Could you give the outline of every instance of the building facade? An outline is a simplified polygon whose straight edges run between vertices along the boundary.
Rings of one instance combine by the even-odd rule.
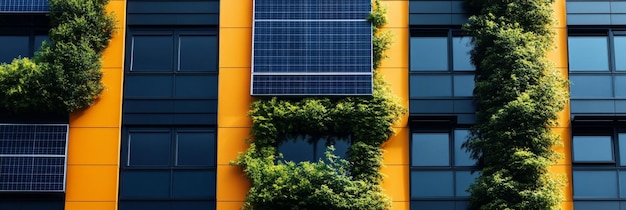
[[[67,125],[64,161],[62,187],[55,190],[9,189],[10,182],[1,178],[8,175],[11,154],[0,154],[3,173],[0,178],[0,209],[74,210],[205,209],[240,209],[250,185],[239,167],[229,164],[247,149],[251,122],[247,114],[252,97],[253,40],[255,17],[255,0],[110,0],[106,8],[115,15],[117,30],[103,56],[103,81],[106,88],[93,106],[66,116],[0,116],[0,127],[31,124]],[[474,120],[475,105],[472,99],[474,68],[469,60],[470,40],[460,28],[469,18],[461,0],[381,0],[387,8],[388,24],[382,29],[393,34],[393,42],[378,70],[390,84],[393,92],[410,112],[394,125],[396,134],[385,143],[383,187],[392,200],[394,209],[465,209],[469,196],[466,189],[476,176],[474,162],[461,147]],[[570,102],[559,115],[558,125],[551,130],[560,136],[563,144],[554,148],[562,157],[551,169],[555,176],[564,176],[562,209],[626,209],[626,151],[626,122],[626,1],[557,0],[553,5],[556,22],[553,27],[556,36],[554,48],[547,56],[570,83]],[[8,62],[17,57],[30,57],[47,37],[46,0],[0,0],[0,62]]]

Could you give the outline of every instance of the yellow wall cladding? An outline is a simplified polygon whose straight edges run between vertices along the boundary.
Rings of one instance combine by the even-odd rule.
[[[117,209],[117,201],[119,165],[119,152],[121,132],[121,113],[123,76],[126,0],[110,0],[106,10],[115,15],[117,29],[108,47],[103,54],[103,61],[102,66],[103,76],[102,80],[106,88],[96,103],[91,107],[84,110],[75,112],[70,115],[70,134],[68,146],[68,165],[66,189],[66,210],[108,210]]]

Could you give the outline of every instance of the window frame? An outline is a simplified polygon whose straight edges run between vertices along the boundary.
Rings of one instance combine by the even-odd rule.
[[[615,120],[610,121],[574,122],[572,126],[572,135],[570,139],[572,158],[572,193],[574,204],[578,201],[583,202],[595,202],[599,201],[606,202],[610,201],[621,202],[626,202],[626,191],[622,191],[626,186],[621,186],[626,184],[626,179],[621,178],[622,174],[626,175],[626,164],[621,161],[623,155],[626,155],[626,151],[620,151],[620,141],[619,136],[626,134],[626,122]],[[613,157],[613,161],[576,161],[573,159],[574,153],[574,138],[578,136],[607,136],[611,137],[611,150]],[[609,181],[614,181],[616,184],[614,189],[607,189],[610,191],[616,191],[615,197],[599,197],[588,194],[582,195],[576,195],[577,185],[577,181],[576,176],[577,172],[602,172],[613,173],[609,176],[615,175],[615,179]],[[626,144],[626,139],[621,140]],[[577,180],[581,181],[585,180]]]
[[[623,91],[618,97],[617,81],[616,83],[617,77],[626,77],[626,70],[618,71],[616,65],[615,37],[626,37],[626,28],[614,27],[570,27],[568,30],[567,43],[568,41],[568,73],[570,77],[575,76],[579,76],[583,77],[588,76],[604,76],[610,78],[610,83],[611,93],[609,97],[603,96],[596,97],[592,96],[577,96],[572,95],[570,99],[579,100],[594,100],[617,99],[626,99],[626,91]],[[570,37],[605,37],[607,41],[608,59],[608,71],[602,70],[571,70],[570,47],[569,48]],[[570,85],[576,85],[574,82]]]
[[[209,126],[177,126],[173,127],[161,126],[141,127],[143,126],[131,126],[122,128],[122,139],[120,159],[120,185],[118,190],[120,195],[118,197],[119,203],[160,201],[169,202],[183,202],[187,201],[192,202],[196,201],[201,202],[216,202],[217,193],[217,128]],[[165,133],[166,131],[169,135],[169,166],[135,166],[129,165],[130,157],[129,149],[130,145],[129,138],[132,133]],[[209,133],[213,135],[213,146],[214,152],[211,165],[205,166],[199,166],[177,165],[176,161],[178,152],[176,147],[179,133]],[[132,172],[142,172],[149,173],[153,172],[161,174],[169,174],[168,193],[167,198],[158,198],[149,196],[145,197],[136,197],[132,195],[122,195],[122,188],[125,181],[123,178],[125,174],[132,174]],[[187,174],[184,172],[190,172],[205,173],[214,177],[214,180],[208,180],[209,184],[215,187],[212,189],[208,189],[208,194],[214,194],[209,198],[205,197],[199,198],[185,198],[177,197],[175,190],[176,189],[175,178],[176,174],[182,175]]]
[[[450,94],[446,95],[419,95],[413,92],[411,88],[409,88],[410,92],[409,95],[411,99],[448,99],[473,98],[473,94],[468,95],[462,93],[466,91],[461,91],[461,89],[457,89],[457,85],[462,83],[457,83],[457,78],[465,76],[475,76],[475,68],[471,70],[458,70],[454,69],[455,60],[454,56],[455,52],[454,43],[455,38],[461,37],[471,39],[471,37],[466,34],[459,28],[410,28],[409,45],[409,80],[421,76],[433,76],[445,78],[450,80],[449,88],[445,88],[450,90]],[[413,38],[418,38],[421,37],[441,37],[446,38],[447,70],[413,70],[411,65],[412,61],[412,54],[417,52],[412,52],[411,47]]]
[[[409,198],[412,206],[417,204],[412,203],[447,202],[458,206],[469,201],[469,195],[461,195],[465,193],[459,191],[458,178],[460,173],[470,173],[471,176],[476,177],[478,168],[475,164],[473,165],[456,165],[456,157],[462,154],[456,154],[456,140],[460,140],[456,135],[456,131],[467,131],[469,135],[469,125],[459,125],[432,123],[421,123],[411,126],[409,146],[409,177],[410,181],[409,186]],[[448,134],[448,165],[444,166],[416,166],[413,162],[413,142],[414,144],[413,134],[417,134],[420,133],[432,133],[439,134],[444,133]],[[415,182],[413,174],[417,172],[450,172],[452,176],[452,189],[451,196],[415,196],[413,190],[413,185]]]

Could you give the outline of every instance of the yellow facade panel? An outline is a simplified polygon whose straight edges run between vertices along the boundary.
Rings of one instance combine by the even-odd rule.
[[[392,42],[390,48],[385,52],[386,58],[382,60],[381,65],[382,68],[390,67],[395,68],[408,68],[409,58],[408,51],[409,53],[409,46],[408,42],[409,38],[409,32],[407,27],[403,28],[384,28],[383,31],[389,31],[392,35]]]
[[[115,202],[67,202],[65,208],[65,210],[113,210],[117,209],[117,203]]]
[[[409,130],[406,126],[401,128],[395,128],[396,134],[389,139],[382,147],[385,151],[383,156],[383,160],[385,165],[409,165],[409,144],[408,140],[409,134]],[[389,171],[396,174],[400,172],[395,172]]]
[[[230,202],[234,201],[239,202],[244,201],[247,193],[250,186],[249,182],[242,172],[240,167],[236,166],[217,166],[217,202],[227,201]]]
[[[70,127],[115,127],[119,128],[121,123],[121,107],[122,81],[123,73],[121,68],[103,68],[103,76],[102,80],[106,88],[102,92],[101,96],[97,99],[96,103],[86,109],[73,112],[70,116]],[[118,56],[122,56],[120,51]]]
[[[228,67],[251,67],[252,33],[252,28],[227,28],[221,27],[219,34],[220,38],[219,45],[219,62],[221,68]],[[227,17],[220,17],[223,19]]]
[[[251,120],[247,115],[252,98],[250,95],[250,68],[220,68],[219,83],[218,118],[218,125],[220,128],[227,127],[251,127]],[[244,141],[244,139],[224,139],[218,138],[218,141]],[[218,131],[219,134],[222,131]],[[247,134],[248,132],[243,132]]]
[[[220,165],[228,165],[230,161],[234,161],[238,156],[238,154],[245,151],[249,146],[244,140],[249,138],[249,133],[250,129],[245,127],[241,127],[237,128],[221,128],[217,135],[220,140],[217,144],[218,151],[217,164]]]
[[[117,176],[119,167],[116,165],[68,165],[67,181],[66,202],[72,202],[83,201],[87,202],[96,201],[106,201],[113,202],[117,201],[117,197],[118,181]]]
[[[71,141],[68,142],[68,164],[73,165],[115,165],[119,163],[119,145],[120,133],[119,128],[72,128],[71,132],[69,133]]]
[[[220,27],[225,28],[237,27],[250,28],[252,27],[252,0],[226,0],[224,1],[220,1],[220,11],[221,9],[220,18]]]
[[[382,168],[381,172],[385,175],[382,185],[385,193],[394,201],[409,201],[409,187],[410,189],[409,180],[409,169],[408,165],[387,165]]]
[[[408,24],[408,8],[409,2],[404,0],[384,0],[380,2],[387,8],[387,25],[384,26],[387,28],[407,28]]]

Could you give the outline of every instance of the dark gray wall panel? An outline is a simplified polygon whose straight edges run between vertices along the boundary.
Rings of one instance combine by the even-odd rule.
[[[411,1],[410,3],[409,12],[412,13],[452,13],[452,2],[448,1]]]
[[[616,112],[615,111],[615,104],[614,100],[571,100],[571,114],[575,114],[596,113],[604,113],[608,114]]]
[[[410,112],[413,113],[453,113],[453,100],[410,100]]]
[[[154,0],[148,1],[132,0],[127,3],[127,24],[130,25],[217,25],[219,22],[219,1],[176,1],[172,0],[166,1],[160,1]]]
[[[606,25],[611,24],[611,16],[608,14],[568,14],[567,17],[567,24],[570,25]]]
[[[168,99],[160,100],[137,100],[127,99],[125,102],[123,107],[124,113],[133,113],[137,114],[142,113],[144,114],[155,113],[217,113],[217,100],[166,100]]]
[[[128,2],[127,9],[128,13],[219,13],[219,1],[172,1],[168,2],[158,1],[137,1],[129,0]]]
[[[127,24],[130,25],[217,25],[219,21],[219,14],[128,14],[127,19]]]
[[[453,109],[454,113],[474,113],[476,108],[473,100],[472,99],[469,99],[465,100],[454,100],[453,107],[454,105]]]
[[[453,0],[447,1],[410,1],[409,6],[409,23],[412,25],[458,25],[466,23],[468,15],[464,8],[464,4],[463,1]]]
[[[217,125],[217,114],[124,114],[123,123],[125,125]]]
[[[611,11],[611,7],[610,2],[606,1],[595,1],[593,2],[567,2],[566,4],[568,13],[610,13]]]
[[[626,15],[626,2],[619,0],[605,0],[601,1],[586,0],[582,1],[567,1],[567,21],[568,25],[622,25],[626,23],[624,19]]]

